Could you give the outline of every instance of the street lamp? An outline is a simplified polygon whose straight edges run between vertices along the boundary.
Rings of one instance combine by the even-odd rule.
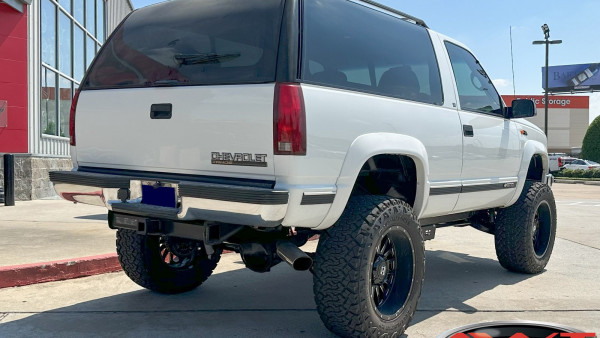
[[[544,103],[545,111],[545,118],[544,131],[547,137],[548,135],[548,80],[549,76],[548,72],[549,50],[549,44],[558,44],[562,43],[562,40],[549,40],[550,34],[550,30],[547,24],[541,26],[543,32],[545,36],[545,40],[541,40],[533,41],[533,45],[544,44],[546,45],[545,72],[545,105]]]

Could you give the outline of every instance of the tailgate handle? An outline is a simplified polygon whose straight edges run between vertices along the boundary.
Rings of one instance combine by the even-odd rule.
[[[151,119],[170,119],[172,116],[172,104],[168,103],[164,103],[162,104],[152,104],[151,107],[150,115]]]

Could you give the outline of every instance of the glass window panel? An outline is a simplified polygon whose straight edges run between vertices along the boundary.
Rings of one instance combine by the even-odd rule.
[[[59,119],[60,123],[59,127],[59,136],[65,137],[69,137],[69,127],[70,109],[72,100],[73,92],[73,88],[72,90],[73,83],[69,80],[61,76],[59,79]]]
[[[104,0],[97,0],[97,11],[96,16],[97,30],[96,35],[97,39],[101,42],[104,42]]]
[[[71,38],[72,22],[64,13],[60,12],[59,17],[59,70],[67,75],[72,76],[72,68],[71,70],[72,62],[72,51]]]
[[[470,52],[452,43],[446,42],[446,46],[450,59],[456,82],[461,108],[467,110],[502,115],[502,109],[499,95],[495,89],[491,80],[480,64]]]
[[[96,44],[92,38],[86,35],[86,69],[87,69],[93,60],[94,57],[96,52],[95,47],[96,49]]]
[[[159,6],[152,6],[132,13],[105,46],[89,74],[87,83],[81,86],[85,88],[143,87],[153,83],[158,85],[162,82],[198,85],[271,82],[275,80],[275,73],[283,6],[284,0],[265,1],[261,0],[248,0],[236,2],[234,12],[228,1],[216,0],[164,2]],[[179,13],[196,13],[193,15],[183,16]]]
[[[84,23],[84,1],[82,0],[75,0],[73,4],[73,15],[76,20],[81,24],[83,25]]]
[[[43,134],[53,135],[57,135],[57,111],[56,88],[56,74],[42,66],[41,79],[41,129]]]
[[[71,0],[59,0],[59,2],[60,6],[64,8],[67,12],[71,14]],[[75,0],[75,2],[79,1],[81,0]]]
[[[438,66],[432,42],[426,29],[356,3],[344,0],[335,0],[321,1],[313,0],[304,2],[304,29],[302,78],[307,81],[330,86],[378,94],[403,99],[441,105],[443,101],[442,88]],[[313,67],[318,64],[323,67]]]
[[[43,0],[41,6],[41,19],[42,57],[42,61],[51,66],[56,68],[56,6],[49,0]]]
[[[74,28],[74,37],[73,35],[74,46],[73,50],[74,54],[73,67],[74,69],[73,78],[78,81],[82,81],[86,67],[85,52],[85,33],[80,28],[75,25]]]
[[[95,1],[93,0],[86,0],[86,21],[85,26],[88,31],[93,35],[95,35],[96,34],[95,29]],[[82,1],[84,0],[79,0]]]

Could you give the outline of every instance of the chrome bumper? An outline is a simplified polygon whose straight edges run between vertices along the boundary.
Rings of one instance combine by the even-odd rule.
[[[135,214],[141,216],[163,218],[186,221],[198,220],[257,226],[278,226],[286,215],[289,197],[289,192],[269,189],[235,185],[193,182],[189,181],[166,181],[106,174],[72,171],[70,172],[50,172],[50,178],[58,195],[64,199],[72,202],[103,206],[115,212]],[[178,198],[178,206],[174,208],[158,207],[142,204],[142,181],[161,181],[175,188]]]

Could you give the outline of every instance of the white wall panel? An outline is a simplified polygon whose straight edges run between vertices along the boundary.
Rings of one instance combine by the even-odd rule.
[[[112,32],[127,15],[134,10],[133,6],[129,0],[106,0],[106,5],[107,33],[109,36]]]

